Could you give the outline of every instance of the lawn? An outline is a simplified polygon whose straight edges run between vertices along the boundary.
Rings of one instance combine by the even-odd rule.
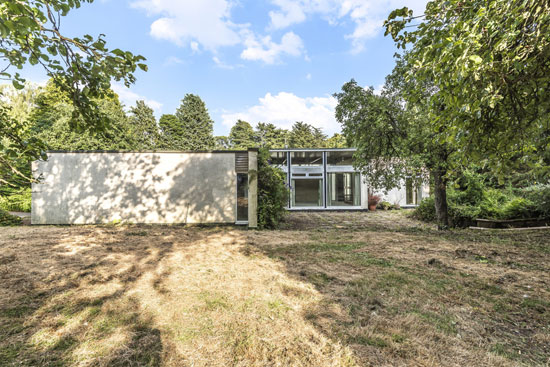
[[[0,366],[453,366],[544,366],[550,364],[550,231],[503,232],[462,230],[443,232],[409,219],[404,211],[367,213],[293,213],[279,231],[248,231],[230,227],[138,226],[25,226],[0,229]]]

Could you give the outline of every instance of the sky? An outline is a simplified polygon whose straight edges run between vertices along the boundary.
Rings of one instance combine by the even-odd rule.
[[[406,6],[421,15],[427,0],[146,0],[96,0],[91,4],[85,3],[62,20],[61,31],[70,36],[105,34],[108,48],[120,48],[147,57],[148,72],[136,72],[137,81],[129,90],[119,83],[112,86],[126,106],[133,105],[136,100],[143,100],[154,109],[157,118],[166,113],[174,113],[186,93],[197,94],[203,99],[214,122],[214,135],[227,135],[232,125],[240,118],[255,126],[258,122],[270,122],[280,127],[290,128],[295,121],[302,121],[321,128],[328,136],[341,130],[334,116],[336,100],[332,95],[340,90],[342,85],[353,78],[361,85],[380,89],[386,76],[393,68],[396,49],[390,37],[384,37],[383,21],[393,9]],[[28,80],[39,83],[46,79],[45,73],[38,67],[28,67],[22,73]]]

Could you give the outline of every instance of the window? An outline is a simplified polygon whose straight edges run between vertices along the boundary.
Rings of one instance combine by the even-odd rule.
[[[276,166],[286,166],[287,164],[287,152],[279,152],[275,151],[270,153],[270,164]]]
[[[328,191],[327,196],[328,206],[361,206],[360,179],[360,173],[330,173],[327,175],[328,183]]]
[[[329,165],[340,166],[352,166],[353,164],[353,151],[331,151],[327,152],[327,164]]]
[[[248,222],[248,174],[242,173],[237,173],[237,222]]]
[[[291,165],[296,166],[321,166],[323,163],[323,152],[317,151],[307,151],[303,152],[291,152]]]
[[[292,181],[292,203],[291,203],[293,207],[320,207],[323,205],[322,194],[323,196],[322,184],[323,180],[319,179],[297,179]]]
[[[406,189],[406,204],[409,205],[417,205],[418,203],[418,197],[417,188],[414,186],[412,178],[407,178],[405,183]]]

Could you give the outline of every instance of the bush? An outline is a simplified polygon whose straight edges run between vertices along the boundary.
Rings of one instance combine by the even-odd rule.
[[[12,226],[21,224],[21,220],[22,221],[20,217],[14,216],[8,213],[7,211],[0,209],[0,226]]]
[[[537,185],[518,190],[518,194],[522,197],[532,202],[535,212],[538,217],[546,218],[550,218],[550,184],[546,185]]]
[[[519,219],[530,218],[534,217],[534,213],[536,212],[536,208],[533,202],[527,199],[519,197],[517,197],[509,201],[502,207],[501,214],[501,219]]]
[[[288,190],[284,178],[284,172],[277,168],[269,165],[269,151],[266,149],[260,149],[258,155],[258,228],[263,229],[267,228],[272,229],[277,227],[286,214],[286,208],[288,201]]]
[[[393,209],[393,205],[390,203],[386,201],[382,201],[378,203],[377,208],[379,210],[389,210]]]
[[[11,190],[7,192],[5,196],[0,196],[0,209],[7,211],[30,212],[31,210],[31,188],[25,188],[17,190]]]
[[[432,222],[436,221],[435,201],[433,196],[423,199],[414,211],[412,217],[419,220],[427,222]]]

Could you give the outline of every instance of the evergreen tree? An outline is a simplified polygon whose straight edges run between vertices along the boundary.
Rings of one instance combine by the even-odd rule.
[[[332,137],[326,140],[326,144],[325,144],[327,148],[346,148],[347,146],[346,138],[342,135],[337,133],[335,133]]]
[[[238,120],[236,124],[232,127],[229,136],[229,140],[231,148],[240,149],[245,149],[256,146],[255,138],[255,134],[253,129],[251,125],[247,122],[242,120]]]
[[[137,101],[136,106],[131,108],[129,120],[136,146],[136,148],[141,150],[154,149],[158,146],[159,133],[157,124],[153,109],[147,106],[144,101]]]
[[[98,107],[97,115],[105,116],[106,121],[111,122],[101,130],[86,129],[82,130],[71,129],[71,124],[74,120],[75,107],[66,92],[61,90],[50,82],[36,98],[35,107],[29,117],[32,135],[42,140],[48,149],[67,150],[127,150],[136,149],[136,144],[132,136],[128,120],[117,95],[113,92],[113,97],[107,97],[93,101]]]
[[[226,150],[230,148],[230,142],[228,137],[226,136],[216,136],[215,138],[214,136],[215,142],[215,149],[222,150]]]
[[[178,149],[178,137],[181,132],[180,125],[176,116],[172,114],[163,114],[159,120],[160,135],[159,138],[159,147],[165,149]]]
[[[215,143],[213,133],[213,123],[204,103],[199,96],[191,94],[186,94],[175,114],[178,122],[177,126],[170,125],[172,130],[169,134],[172,136],[172,142],[176,145],[173,149],[190,150],[205,150],[214,149]]]
[[[322,130],[306,123],[302,122],[296,122],[293,126],[290,132],[289,141],[290,147],[295,148],[321,148],[325,146],[326,136],[322,132]]]
[[[272,123],[267,123],[259,122],[256,127],[255,136],[256,142],[259,147],[276,148],[283,148],[287,146],[288,137],[289,133],[287,130],[278,128]]]

